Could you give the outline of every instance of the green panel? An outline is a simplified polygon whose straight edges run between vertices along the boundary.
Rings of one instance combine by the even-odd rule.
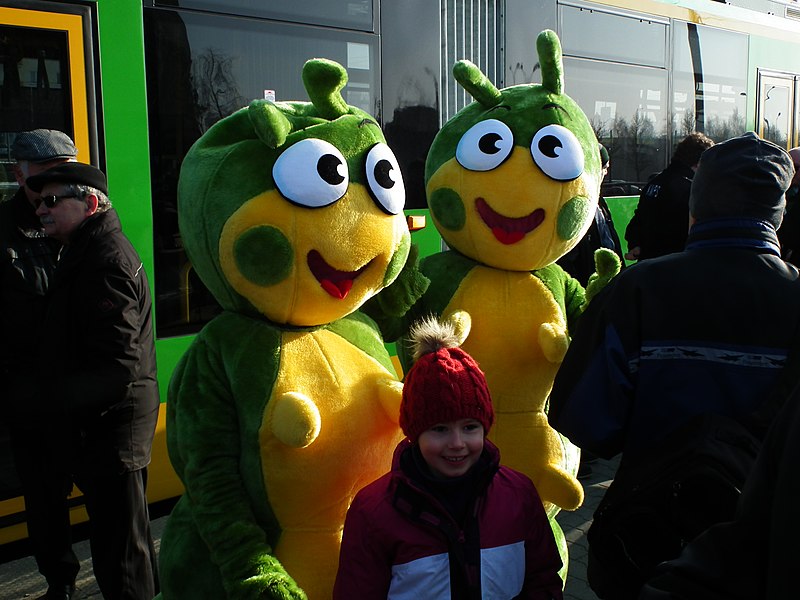
[[[605,198],[612,216],[613,221],[621,243],[623,254],[628,252],[627,242],[625,239],[625,231],[629,222],[631,219],[638,203],[638,196],[621,196],[619,197],[613,197]]]
[[[440,252],[442,250],[441,243],[441,237],[433,222],[429,209],[411,209],[404,211],[406,215],[417,215],[425,217],[425,228],[411,233],[412,242],[418,246],[420,251],[420,259],[427,256]]]
[[[107,172],[111,202],[118,211],[125,232],[139,253],[145,265],[154,299],[154,267],[152,205],[150,181],[150,167],[142,2],[138,0],[96,0],[98,11],[99,49],[101,69],[103,130],[105,150],[105,167]],[[161,400],[166,402],[169,379],[176,364],[191,342],[192,336],[157,340],[156,345]]]
[[[134,0],[97,0],[102,93],[103,128],[106,164],[111,202],[119,212],[125,232],[141,256],[152,285],[154,277],[153,264],[153,229],[151,204],[150,167],[144,55],[143,16],[142,2]]]
[[[156,352],[158,371],[158,379],[160,396],[161,402],[166,402],[167,398],[167,391],[170,378],[178,362],[184,354],[193,340],[195,336],[185,336],[180,337],[161,339],[156,341]]]

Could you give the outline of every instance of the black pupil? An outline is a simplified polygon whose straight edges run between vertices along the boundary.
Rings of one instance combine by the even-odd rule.
[[[493,132],[482,135],[478,143],[479,149],[485,154],[495,154],[501,150],[496,143],[502,139],[499,134]]]
[[[543,155],[552,158],[558,157],[558,155],[555,151],[556,148],[562,148],[563,146],[560,140],[556,136],[550,135],[545,135],[540,140],[538,144],[539,148]]]
[[[340,159],[334,155],[330,154],[325,154],[319,158],[317,165],[317,172],[323,180],[331,185],[339,185],[344,181],[344,177],[339,173],[338,168],[342,163]]]
[[[374,176],[377,184],[386,189],[389,189],[393,187],[395,183],[390,176],[390,174],[393,168],[391,163],[387,160],[383,159],[377,162],[374,168]]]

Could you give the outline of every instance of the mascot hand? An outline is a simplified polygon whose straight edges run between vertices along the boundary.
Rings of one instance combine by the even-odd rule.
[[[457,310],[447,316],[443,321],[451,324],[458,339],[459,346],[463,345],[470,333],[472,323],[470,314],[468,312],[461,310]]]
[[[307,595],[288,574],[274,556],[266,554],[256,558],[251,565],[251,572],[257,573],[238,582],[228,589],[228,597],[232,600],[308,600]]]
[[[403,268],[395,280],[387,287],[371,298],[362,306],[361,310],[377,322],[385,339],[390,342],[400,337],[404,332],[402,319],[412,307],[422,296],[428,288],[430,281],[419,269],[419,249],[415,244],[411,244],[408,256]]]
[[[321,418],[319,410],[312,400],[302,392],[285,392],[271,401],[271,413],[268,418],[268,422],[276,438],[287,446],[295,448],[303,448],[309,445],[317,439],[321,428]]]
[[[379,382],[378,390],[379,396],[379,400],[385,412],[393,424],[398,424],[403,384],[397,380],[387,379]]]
[[[552,363],[561,363],[567,351],[569,344],[569,337],[564,327],[556,323],[541,323],[538,333],[538,340],[543,352],[545,358]]]
[[[605,248],[601,248],[595,251],[594,258],[596,271],[589,278],[586,288],[586,304],[614,278],[619,272],[621,268],[621,263],[617,254],[611,250]]]

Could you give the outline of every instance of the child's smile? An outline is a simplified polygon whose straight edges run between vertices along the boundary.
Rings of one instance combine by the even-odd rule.
[[[458,477],[465,474],[478,460],[482,452],[484,443],[484,429],[480,422],[474,419],[463,419],[437,424],[420,434],[418,441],[421,454],[435,476],[446,478]]]

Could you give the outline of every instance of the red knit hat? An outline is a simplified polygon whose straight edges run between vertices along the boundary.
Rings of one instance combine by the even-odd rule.
[[[418,322],[411,329],[410,336],[414,349],[415,362],[405,377],[401,403],[399,423],[403,432],[412,442],[416,443],[420,434],[438,423],[470,418],[480,421],[486,435],[495,419],[490,395],[484,374],[475,360],[458,346],[458,339],[452,326],[448,323],[441,323],[431,317]]]

